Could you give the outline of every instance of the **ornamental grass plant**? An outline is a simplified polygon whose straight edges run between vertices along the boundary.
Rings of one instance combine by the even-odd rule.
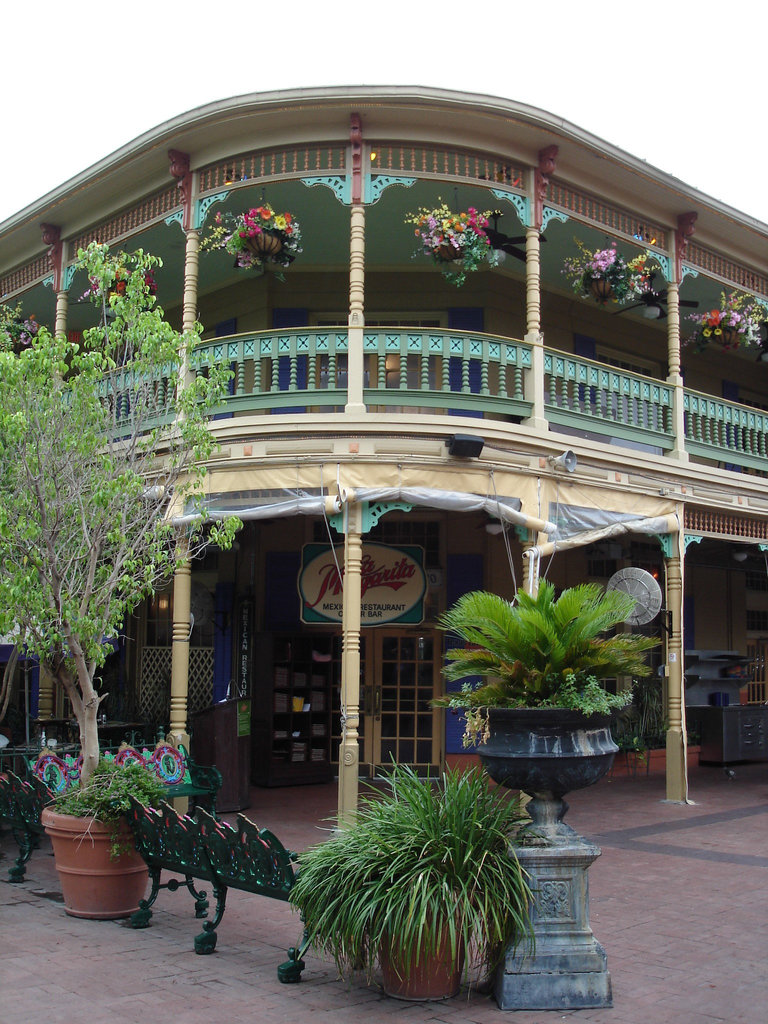
[[[523,818],[518,801],[503,791],[491,788],[487,775],[479,769],[446,772],[437,780],[420,778],[407,766],[395,766],[387,777],[385,793],[373,792],[362,800],[353,822],[301,856],[299,877],[289,899],[303,916],[311,946],[334,959],[341,976],[363,968],[370,980],[382,945],[400,962],[424,962],[447,940],[458,963],[466,951],[465,967],[493,967],[511,942],[519,943],[530,934],[529,907],[531,896],[525,875],[509,846]]]

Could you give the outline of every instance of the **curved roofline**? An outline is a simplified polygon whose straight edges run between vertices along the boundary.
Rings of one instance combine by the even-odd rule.
[[[695,189],[679,179],[566,120],[540,108],[500,97],[417,85],[363,86],[358,85],[303,88],[244,94],[211,102],[189,110],[161,123],[122,146],[39,198],[0,224],[0,235],[36,218],[129,159],[135,159],[170,142],[182,132],[201,127],[224,116],[264,112],[285,106],[298,108],[302,105],[353,107],[357,104],[389,102],[392,106],[433,104],[445,108],[472,110],[505,119],[522,120],[610,159],[660,186],[682,194],[695,206],[703,206],[731,220],[764,234],[768,232],[768,224]]]

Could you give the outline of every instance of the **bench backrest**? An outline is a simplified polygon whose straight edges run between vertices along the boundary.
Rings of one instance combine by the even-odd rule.
[[[269,830],[261,829],[242,815],[238,815],[236,828],[211,816],[201,808],[197,808],[193,817],[179,814],[165,802],[159,809],[149,809],[130,796],[131,809],[127,817],[136,841],[137,850],[150,867],[159,867],[203,878],[219,884],[287,901],[295,879],[294,863],[297,858]]]
[[[145,747],[140,750],[123,743],[117,752],[102,751],[103,758],[119,764],[137,763],[154,772],[160,781],[166,785],[189,783],[190,777],[186,751],[181,747],[177,748],[165,742],[159,742],[153,750]],[[30,761],[30,772],[58,794],[79,783],[82,760],[81,754],[76,757],[70,754],[60,756],[45,748],[37,758]]]
[[[11,772],[0,773],[0,816],[14,823],[21,824],[34,831],[43,831],[40,820],[43,807],[53,799],[53,794],[43,781],[33,777],[28,781],[22,780]]]

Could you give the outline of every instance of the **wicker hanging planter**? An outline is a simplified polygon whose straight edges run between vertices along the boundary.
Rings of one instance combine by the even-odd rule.
[[[721,333],[717,339],[724,348],[736,348],[739,346],[740,336],[740,332],[732,328],[723,328]]]
[[[437,247],[437,252],[440,258],[441,259],[447,261],[455,261],[461,258],[462,255],[460,250],[449,244],[442,244]]]
[[[611,282],[605,278],[595,278],[590,283],[590,291],[598,303],[606,303],[613,293]]]
[[[267,230],[264,230],[254,235],[244,238],[243,243],[245,247],[261,259],[268,259],[280,253],[283,247],[283,241],[277,234]]]

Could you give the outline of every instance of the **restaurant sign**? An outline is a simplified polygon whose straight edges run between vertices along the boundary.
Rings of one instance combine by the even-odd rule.
[[[397,623],[417,624],[423,621],[425,596],[427,584],[423,548],[415,546],[397,548],[375,543],[365,543],[362,548],[361,581],[361,625],[370,626]],[[342,585],[339,573],[344,573],[344,547],[308,543],[303,549],[298,585],[301,602],[301,618],[304,623],[342,623]]]

